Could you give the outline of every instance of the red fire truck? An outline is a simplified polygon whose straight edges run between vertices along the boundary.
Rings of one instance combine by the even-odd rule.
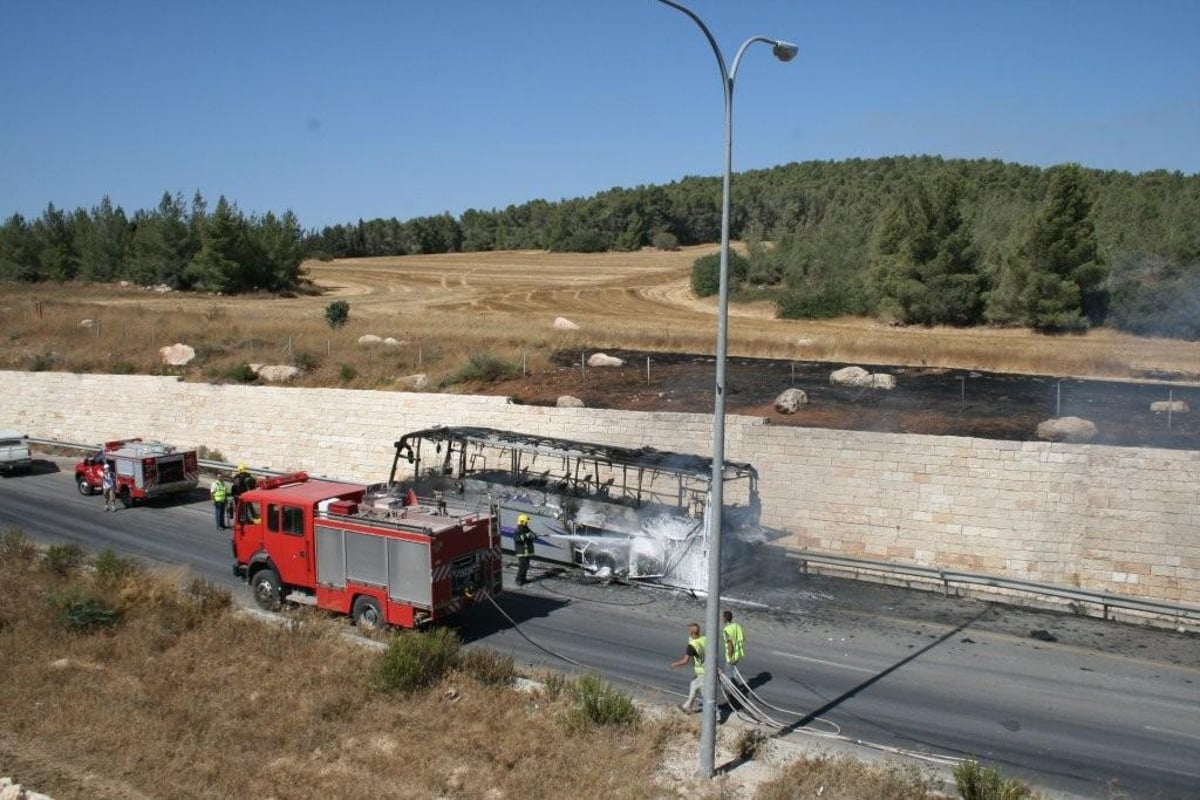
[[[305,604],[352,616],[356,624],[379,627],[389,625],[411,628],[437,621],[484,596],[501,592],[502,570],[499,528],[494,514],[450,507],[443,499],[425,506],[412,494],[398,496],[385,487],[380,489],[311,479],[303,472],[272,478],[260,478],[256,487],[237,497],[233,535],[234,572],[248,581],[257,604],[270,611],[287,602]]]
[[[126,508],[141,500],[192,490],[198,485],[199,473],[197,453],[193,450],[180,450],[171,445],[133,438],[105,442],[98,450],[75,465],[74,471],[77,488],[82,495],[91,495],[101,491],[103,466],[106,462],[111,465],[116,476],[118,496]]]

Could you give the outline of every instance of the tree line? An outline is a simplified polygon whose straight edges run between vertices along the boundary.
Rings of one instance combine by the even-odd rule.
[[[247,216],[222,195],[211,212],[204,197],[197,192],[188,204],[181,194],[164,193],[156,209],[137,211],[131,216],[105,196],[95,207],[67,213],[51,204],[39,218],[30,221],[15,213],[0,226],[0,279],[30,282],[75,280],[105,282],[124,280],[143,286],[166,285],[176,289],[230,294],[254,291],[285,292],[298,287],[303,257],[303,232],[293,212]]]
[[[991,160],[954,160],[923,156],[795,163],[737,174],[732,185],[731,235],[749,244],[747,256],[733,258],[730,274],[733,297],[774,300],[780,317],[868,315],[905,324],[1028,325],[1050,331],[1105,324],[1142,334],[1200,339],[1200,176],[1159,170],[1137,174],[1067,165],[1045,169]],[[246,218],[223,198],[211,214],[198,194],[189,209],[179,196],[166,195],[156,210],[126,215],[106,200],[94,209],[66,214],[51,206],[37,221],[11,216],[0,229],[0,278],[24,280],[121,279],[209,291],[287,290],[300,281],[299,258],[336,258],[521,249],[594,252],[713,243],[720,239],[721,178],[687,177],[671,184],[608,189],[590,197],[547,201],[401,220],[380,218],[301,232],[293,214]],[[705,256],[693,268],[693,285],[700,293],[716,291],[716,259]]]

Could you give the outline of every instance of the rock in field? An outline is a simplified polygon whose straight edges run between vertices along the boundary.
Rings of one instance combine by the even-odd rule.
[[[258,376],[262,379],[269,382],[285,382],[294,379],[302,371],[297,367],[290,365],[268,365],[259,367],[256,371]]]
[[[776,411],[782,414],[793,414],[802,406],[808,404],[808,399],[806,394],[803,390],[795,388],[789,388],[780,394],[774,401],[774,407]]]
[[[563,408],[581,408],[585,407],[584,401],[576,397],[568,395],[564,395],[557,398],[556,407]]]
[[[1057,442],[1086,443],[1095,437],[1097,430],[1095,424],[1088,420],[1077,417],[1063,417],[1046,420],[1037,426],[1037,435],[1040,439]]]
[[[561,317],[556,317],[553,323],[553,328],[557,330],[579,330],[581,326],[565,318],[560,316]]]
[[[595,353],[587,359],[587,366],[594,367],[616,367],[623,366],[625,362],[620,358],[609,356],[603,353]]]
[[[159,350],[163,363],[172,366],[182,366],[187,364],[195,358],[195,350],[191,347],[181,343],[177,343],[172,345],[163,347]]]
[[[1151,413],[1185,413],[1189,412],[1189,408],[1185,401],[1153,401],[1150,406]]]

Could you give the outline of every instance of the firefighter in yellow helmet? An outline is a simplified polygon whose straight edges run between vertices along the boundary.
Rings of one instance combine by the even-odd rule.
[[[521,513],[517,518],[517,524],[514,534],[514,546],[518,560],[517,585],[524,585],[527,581],[527,570],[534,551],[534,543],[535,537],[529,526],[529,516]]]

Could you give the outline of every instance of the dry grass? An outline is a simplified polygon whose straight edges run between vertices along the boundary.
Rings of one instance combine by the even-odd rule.
[[[193,614],[194,596],[177,591],[174,581],[142,575],[105,596],[118,597],[124,620],[115,628],[86,634],[67,632],[57,621],[46,598],[63,595],[74,580],[77,591],[94,592],[93,577],[64,578],[17,556],[0,565],[9,598],[0,620],[0,707],[5,708],[5,735],[0,738],[0,759],[7,773],[60,800],[95,796],[206,797],[487,797],[494,786],[498,797],[581,797],[598,791],[601,796],[647,798],[662,796],[654,777],[665,739],[678,729],[673,723],[642,722],[636,729],[567,726],[567,700],[484,684],[459,671],[427,691],[400,696],[370,690],[369,679],[379,652],[347,642],[343,623],[312,614],[287,627],[272,626],[219,607]]]
[[[578,681],[544,673],[540,690],[505,686],[510,662],[481,651],[429,688],[399,693],[372,688],[384,652],[355,641],[345,622],[311,610],[299,611],[277,626],[236,611],[226,592],[180,573],[153,575],[133,561],[102,552],[88,568],[49,569],[46,557],[18,530],[0,535],[0,576],[8,601],[0,607],[0,707],[5,710],[0,739],[0,772],[55,798],[359,797],[396,798],[657,798],[684,796],[699,799],[814,797],[871,800],[934,798],[935,777],[927,773],[890,764],[872,765],[845,758],[781,758],[777,747],[771,768],[757,762],[711,782],[694,776],[698,722],[675,714],[641,713],[636,721],[600,727],[579,713]],[[71,605],[112,611],[98,627],[72,627],[62,609]]]
[[[0,308],[0,368],[49,369],[81,372],[176,373],[161,364],[158,348],[180,341],[197,349],[197,359],[181,371],[190,380],[231,381],[239,363],[302,364],[308,368],[298,385],[373,388],[394,386],[398,377],[425,372],[434,382],[461,369],[472,354],[489,353],[537,372],[554,350],[615,348],[711,353],[715,346],[715,301],[695,299],[689,288],[691,263],[714,248],[708,245],[671,252],[560,254],[528,251],[377,258],[307,263],[306,270],[324,294],[290,298],[165,295],[122,286],[7,286]],[[1200,343],[1138,338],[1106,330],[1071,337],[1047,337],[1024,330],[894,328],[870,320],[786,321],[773,319],[771,306],[762,302],[730,305],[729,355],[845,363],[922,365],[1070,376],[1124,378],[1160,374],[1199,378]],[[349,324],[335,332],[325,323],[324,308],[336,298],[351,305]],[[395,338],[404,344],[394,348],[356,344],[363,334]],[[551,323],[560,315],[581,326],[579,331],[554,331]]]

